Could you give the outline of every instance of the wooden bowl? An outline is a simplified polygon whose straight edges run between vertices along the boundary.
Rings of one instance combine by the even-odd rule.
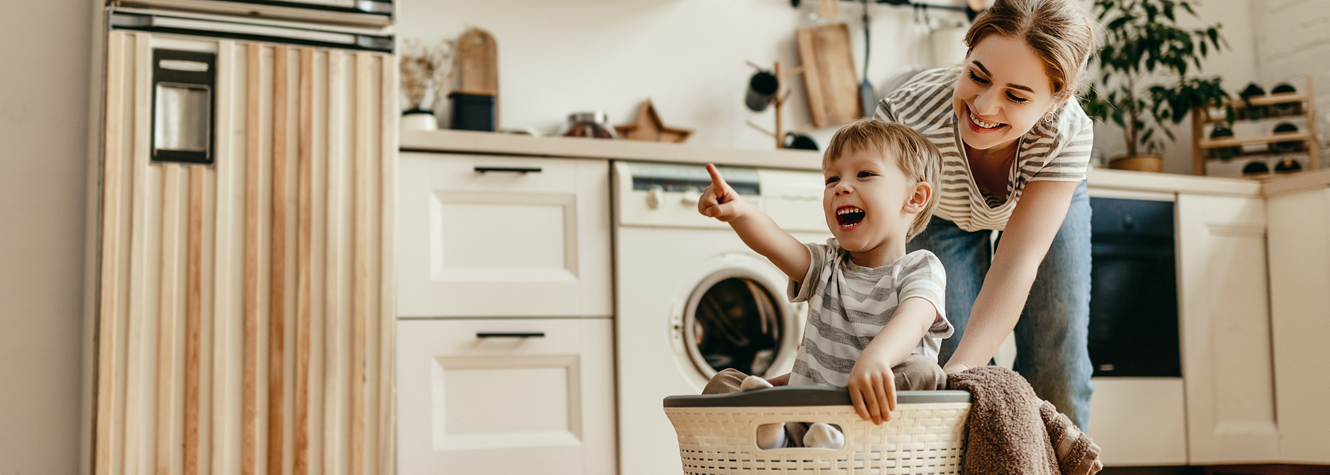
[[[1136,156],[1119,158],[1110,161],[1108,167],[1113,169],[1160,173],[1163,169],[1163,161],[1161,156],[1153,155]]]

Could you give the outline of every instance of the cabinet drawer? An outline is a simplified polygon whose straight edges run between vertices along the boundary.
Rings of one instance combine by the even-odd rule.
[[[609,195],[608,163],[603,160],[524,158],[424,153],[401,153],[397,228],[398,316],[417,317],[452,317],[611,316]]]
[[[398,321],[397,372],[399,472],[405,474],[444,473],[486,473],[611,474],[615,471],[612,334],[610,318],[588,319],[472,319],[402,320]]]

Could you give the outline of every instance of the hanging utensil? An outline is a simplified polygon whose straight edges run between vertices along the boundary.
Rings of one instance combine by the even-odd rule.
[[[871,43],[870,30],[869,1],[863,0],[863,24],[865,40],[865,58],[863,64],[863,78],[860,85],[860,97],[862,113],[863,118],[872,117],[876,108],[877,98],[873,85],[868,81],[868,69]]]

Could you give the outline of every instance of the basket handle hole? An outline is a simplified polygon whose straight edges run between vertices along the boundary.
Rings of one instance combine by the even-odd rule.
[[[842,428],[837,424],[821,422],[791,422],[763,424],[756,427],[754,436],[757,446],[763,450],[769,450],[789,448],[832,450],[840,450],[844,445],[844,437]]]

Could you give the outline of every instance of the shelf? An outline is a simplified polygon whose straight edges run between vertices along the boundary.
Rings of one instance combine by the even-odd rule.
[[[1260,119],[1249,119],[1235,118],[1235,123],[1240,122],[1247,122],[1252,123],[1297,120],[1304,120],[1307,118],[1305,113],[1293,114],[1261,117]],[[1225,123],[1228,121],[1224,118],[1224,114],[1217,114],[1217,117],[1207,114],[1207,118],[1202,122],[1206,125],[1220,123]]]
[[[1295,158],[1310,158],[1310,153],[1305,150],[1301,151],[1283,152],[1274,153],[1267,150],[1258,152],[1244,152],[1236,155],[1226,160],[1207,156],[1205,160],[1214,161],[1232,161],[1237,160],[1263,158],[1261,159],[1290,157]]]
[[[1250,137],[1221,139],[1217,140],[1206,139],[1198,141],[1196,145],[1198,148],[1205,149],[1246,145],[1251,144],[1288,142],[1303,142],[1312,140],[1312,135],[1308,132],[1292,132],[1290,133],[1284,133]]]
[[[1291,103],[1304,102],[1309,100],[1309,95],[1304,93],[1283,93],[1279,94],[1271,94],[1263,96],[1251,97],[1250,102],[1251,106],[1264,106]],[[1241,98],[1225,100],[1225,104],[1234,106],[1236,108],[1246,108],[1246,103]]]

